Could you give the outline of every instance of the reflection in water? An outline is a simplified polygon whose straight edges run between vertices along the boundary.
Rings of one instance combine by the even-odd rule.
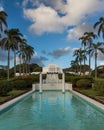
[[[32,96],[18,104],[9,111],[6,113],[1,115],[0,118],[0,130],[46,130],[104,130],[104,114],[100,113],[100,112],[93,108],[83,100],[79,99],[75,96],[68,92],[66,92],[63,95],[61,91],[55,92],[57,91],[49,91],[47,92],[45,91],[41,94],[38,93],[40,92],[35,92]]]

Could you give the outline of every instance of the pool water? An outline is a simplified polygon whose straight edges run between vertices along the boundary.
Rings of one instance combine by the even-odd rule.
[[[9,110],[1,115],[0,116],[0,130],[104,130],[104,114],[99,111],[88,104],[83,100],[80,99],[76,96],[69,92],[67,92],[64,94],[63,95],[61,91],[45,91],[41,94],[38,92],[36,92],[32,94],[27,98],[23,100],[17,104]]]

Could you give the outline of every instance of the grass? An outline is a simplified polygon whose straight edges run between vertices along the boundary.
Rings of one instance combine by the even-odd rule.
[[[0,96],[0,104],[2,104],[20,95],[28,91],[26,90],[13,90],[9,92],[7,96]]]
[[[85,95],[98,101],[99,102],[103,103],[104,105],[104,95],[99,95],[99,91],[96,91],[92,89],[77,89],[75,90]]]

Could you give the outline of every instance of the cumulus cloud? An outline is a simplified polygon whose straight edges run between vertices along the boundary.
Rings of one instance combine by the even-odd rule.
[[[55,58],[59,58],[70,53],[72,51],[70,47],[65,47],[67,48],[60,48],[56,50],[55,50],[52,52],[51,52],[47,54]]]
[[[81,23],[83,24],[77,26],[72,29],[68,30],[68,34],[67,39],[70,40],[77,39],[83,35],[85,31],[86,32],[94,32],[95,31],[92,24],[85,23]]]
[[[32,23],[28,29],[36,34],[41,34],[45,32],[58,32],[58,33],[63,31],[67,29],[67,27],[72,26],[76,26],[82,23],[83,20],[87,17],[92,15],[96,13],[96,14],[102,11],[104,11],[103,4],[104,6],[104,1],[102,0],[92,0],[94,1],[88,0],[83,0],[83,3],[82,0],[42,0],[24,0],[23,3],[24,9],[24,13],[25,17],[31,21]],[[32,5],[32,8],[28,7],[26,6],[28,5]],[[73,33],[73,29],[69,31],[69,33]],[[71,36],[69,37],[68,35],[69,39]]]
[[[31,60],[31,63],[35,63],[39,65],[40,66],[44,66],[44,62],[48,60],[48,58],[42,56],[38,57],[40,56],[33,56]]]
[[[64,29],[60,20],[60,18],[55,10],[50,7],[47,7],[42,4],[41,4],[39,8],[35,9],[24,9],[24,14],[26,18],[30,19],[33,23],[29,28],[30,31],[34,33],[39,35],[45,32],[62,32],[63,30]]]

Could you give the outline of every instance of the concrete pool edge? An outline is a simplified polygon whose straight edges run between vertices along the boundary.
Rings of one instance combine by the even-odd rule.
[[[73,90],[71,90],[69,91],[81,98],[88,102],[90,104],[96,107],[102,111],[104,114],[104,104],[101,103],[91,98],[84,95]]]
[[[22,99],[27,96],[33,93],[35,91],[30,91],[22,95],[11,100],[1,105],[0,106],[0,114],[8,108]]]

